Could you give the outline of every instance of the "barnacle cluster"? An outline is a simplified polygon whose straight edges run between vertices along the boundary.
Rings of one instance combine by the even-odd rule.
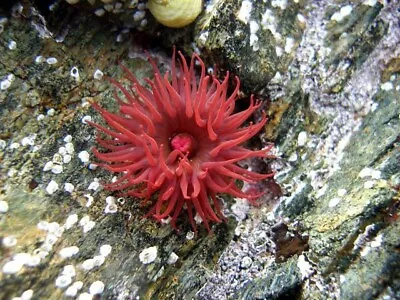
[[[66,0],[69,4],[76,5],[87,4],[89,1],[89,8],[97,17],[102,17],[108,14],[115,15],[119,17],[123,21],[125,28],[135,28],[140,30],[146,27],[148,23],[147,13],[147,0],[84,0]]]

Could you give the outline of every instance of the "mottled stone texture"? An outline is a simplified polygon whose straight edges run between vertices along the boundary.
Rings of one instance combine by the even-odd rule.
[[[304,28],[304,24],[296,16],[304,12],[304,1],[288,4],[286,9],[281,9],[272,5],[270,1],[251,1],[227,0],[225,1],[215,1],[207,7],[213,10],[200,19],[195,31],[195,41],[199,47],[204,48],[210,55],[218,66],[230,71],[239,76],[242,80],[244,91],[250,93],[260,93],[266,88],[266,84],[275,76],[276,72],[281,71],[285,72],[295,52],[289,49],[285,52],[285,47],[288,37],[294,48],[300,43]],[[247,9],[249,3],[251,3],[251,10]]]
[[[207,7],[195,25],[184,30],[172,30],[153,25],[141,32],[124,30],[120,22],[111,23],[111,17],[96,18],[91,10],[102,5],[98,0],[93,8],[83,0],[75,7],[61,1],[50,10],[23,2],[23,6],[2,12],[0,42],[0,198],[8,204],[8,212],[0,212],[0,299],[13,299],[31,288],[34,299],[60,299],[67,289],[55,285],[65,265],[73,265],[76,272],[71,281],[82,281],[83,287],[77,294],[88,292],[91,284],[98,279],[105,284],[103,299],[192,299],[396,299],[400,298],[400,230],[399,226],[400,146],[400,53],[399,4],[395,1],[340,1],[300,0],[246,1],[232,0],[206,1]],[[261,206],[249,208],[240,201],[225,199],[227,222],[213,227],[213,236],[203,229],[192,239],[188,222],[181,220],[181,233],[142,217],[147,210],[131,199],[117,202],[118,212],[105,214],[107,196],[121,196],[99,189],[90,191],[89,186],[97,177],[101,182],[110,180],[113,175],[98,169],[92,170],[78,158],[78,152],[89,151],[94,144],[94,131],[81,121],[88,114],[96,121],[100,119],[86,103],[96,100],[109,109],[115,109],[112,89],[106,80],[94,80],[93,74],[97,68],[118,79],[122,77],[117,61],[127,65],[140,78],[152,75],[143,49],[155,56],[161,68],[168,66],[172,43],[187,51],[198,49],[211,67],[216,62],[220,72],[227,70],[241,78],[243,95],[255,93],[266,103],[263,108],[271,120],[254,144],[275,141],[277,157],[270,165],[276,172],[275,178],[281,189],[269,182],[263,187],[273,191],[260,200]],[[71,162],[63,163],[63,171],[59,175],[42,169],[48,161],[58,162],[67,135],[71,135],[74,148]],[[89,271],[81,267],[84,262],[100,255],[100,246],[110,244],[113,249],[103,262]],[[17,252],[32,255],[15,274],[7,274],[8,262],[18,259]],[[139,255],[144,249],[157,246],[157,257],[149,265],[140,262]],[[78,245],[79,252],[71,258],[61,258],[60,249]],[[78,222],[69,229],[59,229],[72,214],[77,214]],[[93,228],[85,233],[85,224],[79,224],[86,215],[95,223]],[[51,179],[58,183],[59,189],[50,195],[46,189]],[[36,227],[40,221],[54,222],[46,232]],[[261,162],[248,162],[253,169],[266,168]],[[64,191],[66,181],[76,186],[72,193]],[[44,255],[37,266],[28,266],[36,256]],[[168,264],[171,253],[178,255],[177,262]],[[70,75],[75,66],[79,71],[79,79]],[[278,202],[271,201],[271,195],[281,194]],[[58,60],[54,65],[46,62],[50,56]],[[9,245],[10,236],[17,239],[16,245]]]

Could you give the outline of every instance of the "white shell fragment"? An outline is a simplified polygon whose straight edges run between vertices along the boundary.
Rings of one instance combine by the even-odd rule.
[[[74,147],[72,143],[70,142],[69,142],[65,144],[65,146],[67,153],[71,155],[72,154],[74,153]]]
[[[53,155],[53,159],[52,160],[54,164],[62,164],[62,159],[63,161],[62,155],[58,154],[60,153],[56,153]]]
[[[55,244],[57,242],[58,238],[56,235],[52,234],[49,233],[46,237],[45,240],[45,244],[51,246]]]
[[[243,257],[241,264],[240,265],[240,266],[242,269],[246,269],[250,268],[253,262],[252,258],[248,256],[247,256]]]
[[[62,275],[65,275],[71,277],[75,277],[76,275],[75,267],[72,265],[67,265],[63,267]]]
[[[78,290],[82,289],[83,285],[83,282],[81,281],[77,281],[72,284],[72,285],[78,289]]]
[[[283,10],[286,9],[288,0],[272,0],[271,3],[272,6],[276,8],[279,8]]]
[[[28,289],[30,290],[27,290],[22,293],[20,298],[22,299],[20,300],[30,300],[32,298],[33,294],[33,290],[32,289]]]
[[[34,146],[35,142],[35,140],[37,136],[36,134],[31,134],[33,135],[30,135],[26,137],[24,137],[21,141],[21,145],[24,146]]]
[[[146,13],[144,12],[146,11],[136,11],[133,15],[134,22],[135,21],[137,22],[140,21],[144,18]]]
[[[13,40],[11,40],[8,45],[8,48],[11,50],[15,50],[17,47],[17,43]]]
[[[104,210],[104,211],[106,214],[111,213],[116,213],[118,211],[118,207],[115,202],[115,198],[111,196],[109,196],[106,198],[106,202],[107,204]]]
[[[83,226],[89,222],[90,221],[90,217],[87,215],[86,215],[82,217],[79,223],[79,225]]]
[[[108,204],[115,203],[115,198],[111,196],[107,196],[109,197],[106,197],[106,203]]]
[[[85,116],[81,119],[82,123],[87,124],[87,121],[91,121],[92,119],[92,117],[88,115]]]
[[[80,77],[78,68],[75,65],[70,71],[70,76],[74,78],[75,78],[75,80],[79,81]]]
[[[42,63],[46,60],[45,59],[43,56],[39,55],[40,56],[36,56],[35,59],[35,63],[40,64],[38,63]]]
[[[72,193],[74,190],[74,185],[70,183],[66,182],[68,183],[65,183],[64,188],[65,191],[69,193]]]
[[[100,281],[96,281],[92,283],[89,289],[89,293],[92,295],[100,294],[104,291],[104,287],[105,287],[104,283]]]
[[[55,285],[59,288],[64,288],[70,285],[72,281],[72,278],[70,276],[64,275],[60,275],[60,276],[56,278]]]
[[[9,74],[5,79],[0,82],[0,88],[1,90],[5,90],[9,88],[10,87],[12,82],[14,81],[15,76],[13,74]]]
[[[90,217],[87,215],[86,215],[80,220],[79,225],[82,226],[83,232],[85,233],[89,231],[95,226],[95,222],[90,220]]]
[[[51,172],[55,174],[61,174],[63,171],[63,166],[61,165],[53,165],[52,169],[51,167]]]
[[[66,137],[62,140],[66,143],[70,143],[72,140],[72,136],[70,135],[69,135],[65,136]]]
[[[84,270],[88,271],[94,268],[95,266],[95,260],[93,259],[88,259],[84,261],[81,266]]]
[[[62,156],[66,155],[66,148],[64,147],[60,147],[58,151],[58,153],[62,155]]]
[[[52,65],[57,63],[59,61],[54,57],[50,57],[46,59],[47,64]]]
[[[44,173],[45,172],[51,170],[53,167],[53,163],[54,162],[50,161],[48,162],[47,162],[43,168]]]
[[[66,290],[64,294],[66,295],[64,296],[71,297],[75,297],[77,295],[78,291],[78,289],[72,285],[70,286],[69,286]]]
[[[88,152],[86,151],[81,151],[78,155],[78,156],[82,163],[88,163],[89,161],[90,156]]]
[[[139,255],[139,260],[144,264],[148,264],[154,262],[154,261],[157,257],[157,246],[152,246],[154,247],[150,247],[143,250],[142,251]]]
[[[97,181],[96,179],[92,182],[91,182],[88,188],[88,190],[91,190],[96,191],[100,186],[100,184],[97,178]]]
[[[388,81],[389,82],[386,82],[381,85],[381,89],[385,91],[389,91],[393,89],[394,87],[392,82]]]
[[[305,146],[305,145],[307,141],[307,132],[303,131],[299,133],[297,141],[299,147]]]
[[[95,227],[95,222],[93,221],[89,221],[88,223],[83,226],[83,232],[86,233],[92,229],[93,229],[94,225]]]
[[[364,188],[367,189],[372,189],[374,187],[375,183],[375,181],[371,180],[369,180],[364,183]]]
[[[72,156],[68,154],[67,154],[63,156],[63,162],[64,164],[68,164],[72,159]]]
[[[78,219],[78,215],[76,214],[72,214],[68,216],[65,222],[64,227],[65,229],[69,229],[77,223]]]
[[[106,257],[110,254],[112,250],[112,246],[107,244],[103,245],[100,248],[100,254],[105,257]]]
[[[90,170],[94,170],[97,169],[98,166],[96,164],[90,163],[88,167]]]
[[[247,0],[243,0],[240,9],[238,12],[237,17],[239,20],[245,24],[247,24],[250,18],[251,13],[252,9],[252,2]]]
[[[77,299],[80,300],[89,300],[93,299],[93,295],[92,295],[88,293],[84,292],[85,293],[81,293],[78,297]]]
[[[59,187],[57,183],[53,180],[51,180],[47,186],[46,188],[46,192],[51,195],[52,194],[57,191]]]
[[[333,207],[337,206],[342,200],[340,197],[335,197],[333,198],[329,201],[329,202],[328,206],[332,208]]]
[[[97,9],[94,11],[94,13],[95,15],[99,17],[104,16],[105,12],[105,10],[101,8]]]
[[[339,197],[342,197],[346,195],[347,194],[347,190],[345,189],[339,189],[337,193]]]
[[[194,238],[195,234],[194,232],[189,230],[186,235],[186,239],[188,240],[192,240]]]
[[[20,144],[16,142],[15,142],[11,144],[10,144],[9,148],[12,149],[18,149],[20,146]]]
[[[8,211],[9,207],[8,202],[4,201],[5,200],[0,200],[0,213],[6,213]]]
[[[380,179],[381,177],[381,171],[377,170],[367,167],[365,168],[364,168],[359,172],[358,176],[361,178],[371,177],[373,179]]]
[[[87,200],[86,207],[90,207],[92,204],[94,199],[93,196],[92,196],[89,194],[85,194],[84,197],[88,199]]]
[[[105,261],[105,257],[101,255],[98,255],[93,257],[94,262],[94,266],[97,267],[101,266]]]
[[[1,139],[0,140],[0,149],[5,149],[6,145],[7,145],[6,141],[5,141]]]
[[[59,223],[55,222],[50,222],[48,226],[48,231],[50,234],[54,234],[56,237],[60,237],[62,234],[64,230],[60,225]]]
[[[83,282],[79,281],[75,281],[71,286],[69,286],[65,292],[65,295],[71,297],[75,297],[80,289],[83,287]]]
[[[175,252],[171,252],[171,253],[168,258],[167,263],[168,264],[172,264],[176,263],[176,262],[179,258],[179,257]]]
[[[37,228],[40,230],[47,231],[49,227],[49,223],[46,221],[39,221],[37,225]]]
[[[102,71],[98,69],[96,69],[93,75],[94,79],[99,80],[101,80],[103,76],[104,75]]]
[[[27,253],[21,252],[23,253],[18,253],[13,256],[13,260],[16,261],[17,261],[23,264],[23,265],[27,263],[31,258],[31,255]]]
[[[372,7],[375,6],[378,0],[366,0],[361,4],[365,5],[370,6]]]
[[[2,245],[7,248],[10,248],[16,245],[17,244],[17,240],[15,236],[8,236],[4,237],[2,241]]]
[[[118,206],[114,203],[110,204],[107,204],[104,210],[105,213],[108,214],[113,214],[117,212],[118,210]]]
[[[8,262],[3,266],[2,270],[4,274],[15,274],[19,272],[22,268],[23,267],[23,263],[19,261],[13,260],[12,260]]]
[[[31,267],[35,267],[39,265],[42,258],[38,255],[31,255],[29,260],[25,263],[26,266]]]
[[[47,112],[46,114],[49,116],[54,116],[55,114],[55,109],[54,108],[50,108]]]
[[[331,20],[333,20],[337,22],[340,22],[352,12],[352,6],[350,5],[346,5],[341,8],[340,11],[336,12],[332,15]]]
[[[303,280],[304,279],[310,277],[314,272],[314,271],[311,264],[307,261],[304,255],[300,255],[297,262],[297,266],[299,269]]]
[[[67,247],[60,250],[59,255],[63,258],[69,258],[75,255],[79,252],[79,248],[76,246],[70,246],[72,247]]]

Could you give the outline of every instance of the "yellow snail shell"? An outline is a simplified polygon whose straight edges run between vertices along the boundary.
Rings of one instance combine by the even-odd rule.
[[[148,8],[157,21],[164,25],[168,27],[177,28],[183,27],[193,22],[197,17],[200,13],[202,9],[202,0],[148,0]]]

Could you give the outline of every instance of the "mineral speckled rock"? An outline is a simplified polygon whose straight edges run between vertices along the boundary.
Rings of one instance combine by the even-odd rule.
[[[305,1],[297,1],[293,2],[285,1],[255,1],[223,0],[221,1],[212,1],[208,6],[195,31],[196,37],[195,41],[202,50],[211,55],[217,64],[238,75],[242,80],[244,91],[250,93],[260,93],[277,72],[285,72],[301,40],[305,24],[306,12],[304,8]]]
[[[0,18],[0,242],[0,298],[61,299],[63,295],[71,297],[98,295],[105,299],[143,298],[148,299],[237,299],[279,299],[286,297],[301,299],[400,299],[399,257],[400,237],[399,231],[400,141],[399,6],[397,2],[366,0],[355,3],[323,0],[289,1],[206,1],[203,16],[192,27],[177,31],[151,26],[142,32],[113,29],[115,23],[85,10],[93,4],[95,10],[106,5],[104,1],[81,1],[75,4],[59,1],[54,7],[30,5],[29,1],[2,13],[6,18]],[[213,236],[201,230],[196,237],[184,221],[181,233],[142,217],[145,212],[137,203],[102,190],[96,182],[109,181],[113,176],[95,168],[84,154],[94,145],[94,131],[84,123],[89,117],[98,122],[98,117],[88,105],[92,99],[111,109],[116,107],[110,84],[99,76],[99,71],[120,80],[121,72],[115,62],[123,61],[140,78],[152,75],[141,44],[158,60],[161,69],[169,64],[170,48],[162,55],[159,46],[177,43],[188,52],[200,49],[211,67],[216,60],[217,65],[241,77],[244,93],[260,93],[266,101],[270,122],[258,142],[274,139],[278,156],[273,165],[280,188],[273,195],[283,194],[276,206],[266,198],[260,199],[261,207],[251,207],[236,221],[235,200],[224,198],[228,222],[213,227]],[[146,265],[140,259],[140,252],[156,246],[156,256]],[[248,165],[257,170],[266,166],[252,160]]]

